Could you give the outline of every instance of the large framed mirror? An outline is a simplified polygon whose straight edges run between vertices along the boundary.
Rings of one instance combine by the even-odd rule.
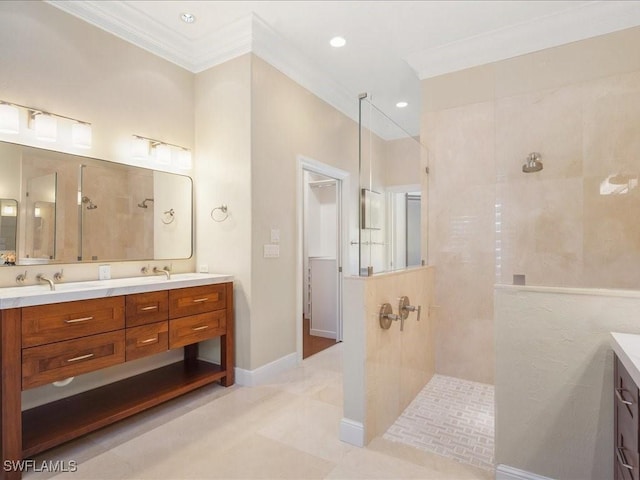
[[[24,265],[44,263],[105,262],[136,260],[184,259],[192,256],[192,179],[187,176],[4,142],[0,142],[0,163],[6,173],[0,180],[0,251],[5,265]],[[6,262],[7,257],[15,262]]]

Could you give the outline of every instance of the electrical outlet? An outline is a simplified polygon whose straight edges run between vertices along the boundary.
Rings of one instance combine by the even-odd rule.
[[[102,280],[107,280],[111,278],[111,276],[110,265],[100,265],[99,268],[99,279]]]
[[[278,258],[279,256],[279,245],[277,244],[266,244],[262,247],[264,247],[263,254],[264,258]]]
[[[201,264],[199,267],[199,272],[202,273],[208,273],[209,271],[208,264]]]

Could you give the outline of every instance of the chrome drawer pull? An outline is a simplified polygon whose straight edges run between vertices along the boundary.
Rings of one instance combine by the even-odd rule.
[[[95,317],[92,316],[88,316],[90,317],[85,317],[74,319],[65,320],[65,323],[70,324],[83,322],[91,320]]]
[[[627,464],[624,458],[623,453],[623,447],[616,447],[616,451],[617,459],[621,466],[629,470],[633,470],[633,466],[629,464]]]
[[[72,358],[67,360],[67,362],[74,362],[90,358],[94,356],[94,354],[92,353],[88,353],[90,354],[87,354]]]
[[[145,344],[153,342],[157,342],[158,338],[156,337],[151,338],[147,339],[143,341],[138,342],[141,344]]]
[[[615,388],[615,394],[619,401],[624,404],[627,405],[633,405],[633,403],[634,402],[625,400],[622,395],[622,392],[627,390],[620,388]]]
[[[193,327],[192,330],[195,331],[200,331],[208,328],[209,326],[207,325],[203,325],[205,326]]]
[[[196,299],[193,300],[193,303],[198,303],[205,302],[210,299],[207,297],[204,298]]]
[[[142,311],[156,310],[158,308],[157,305],[152,305],[154,306],[149,306],[141,308]]]

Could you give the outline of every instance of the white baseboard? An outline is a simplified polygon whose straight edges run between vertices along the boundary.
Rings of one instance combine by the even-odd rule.
[[[340,440],[355,446],[364,447],[365,443],[365,433],[363,424],[346,418],[343,418],[340,423],[339,436]]]
[[[235,367],[235,383],[242,386],[255,386],[267,383],[273,379],[276,375],[293,368],[297,366],[297,353],[294,352],[253,370],[247,370]]]
[[[549,477],[538,475],[527,471],[521,470],[507,465],[499,464],[496,469],[495,480],[554,480]]]
[[[336,339],[336,332],[334,331],[327,331],[314,329],[310,329],[310,335],[333,339]]]

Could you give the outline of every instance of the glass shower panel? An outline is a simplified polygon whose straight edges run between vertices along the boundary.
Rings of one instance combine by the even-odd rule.
[[[364,93],[360,98],[359,159],[360,184],[359,195],[359,271],[361,276],[419,265],[426,261],[427,178],[428,152],[420,143],[419,138],[406,131],[375,105]]]

